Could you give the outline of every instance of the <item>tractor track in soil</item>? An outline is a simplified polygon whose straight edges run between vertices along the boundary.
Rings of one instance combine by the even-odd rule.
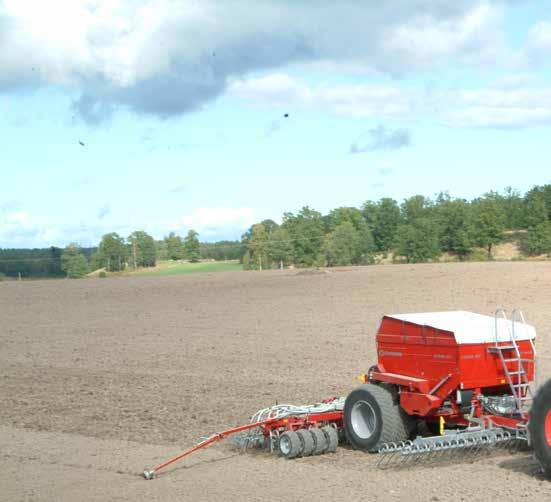
[[[375,359],[374,334],[383,313],[463,309],[490,314],[496,306],[524,308],[528,322],[537,326],[541,378],[551,377],[551,262],[480,263],[381,266],[335,269],[322,274],[302,274],[292,270],[255,273],[222,273],[158,278],[138,277],[68,281],[0,282],[0,500],[238,500],[266,500],[331,497],[337,500],[430,500],[486,498],[544,500],[551,497],[551,483],[542,479],[530,454],[493,455],[470,461],[393,471],[375,470],[375,457],[343,447],[336,454],[288,461],[262,453],[237,453],[224,443],[177,464],[174,469],[150,483],[138,477],[142,469],[181,451],[204,435],[245,422],[253,412],[276,402],[307,403],[331,396],[344,395],[356,386],[354,376],[367,370]]]

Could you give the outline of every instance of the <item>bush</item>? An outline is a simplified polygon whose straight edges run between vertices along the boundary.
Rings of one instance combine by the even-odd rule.
[[[99,278],[106,278],[107,276],[106,272],[104,271],[100,271],[98,275]]]
[[[530,229],[523,240],[521,242],[521,248],[523,252],[529,255],[539,255],[547,253],[551,253],[551,224],[548,220]]]

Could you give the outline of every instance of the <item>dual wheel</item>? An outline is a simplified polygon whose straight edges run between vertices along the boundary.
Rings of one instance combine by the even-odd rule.
[[[288,431],[280,435],[279,440],[278,448],[281,455],[289,459],[295,458],[301,456],[320,455],[326,453],[332,453],[336,451],[338,443],[338,431],[333,427],[329,426],[325,426],[321,428],[301,429],[294,431]]]

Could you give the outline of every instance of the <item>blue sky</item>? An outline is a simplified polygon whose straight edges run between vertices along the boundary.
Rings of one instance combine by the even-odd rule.
[[[75,241],[84,246],[95,245],[104,233],[115,230],[124,236],[140,228],[159,238],[171,231],[182,234],[194,227],[204,240],[238,238],[251,223],[267,217],[279,220],[284,211],[296,211],[306,204],[323,212],[338,206],[361,205],[365,200],[392,197],[398,200],[417,194],[432,196],[443,190],[468,199],[509,185],[524,191],[534,185],[551,182],[549,165],[551,112],[551,2],[431,2],[396,0],[374,10],[364,2],[229,2],[94,0],[50,2],[57,7],[43,10],[33,2],[0,0],[0,135],[2,146],[0,196],[0,247],[63,245]]]

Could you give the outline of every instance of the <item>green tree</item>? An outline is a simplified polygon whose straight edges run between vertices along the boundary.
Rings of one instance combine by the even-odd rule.
[[[267,253],[270,260],[280,265],[280,268],[293,262],[293,255],[294,249],[289,232],[284,228],[281,227],[274,230],[267,241]]]
[[[365,220],[361,210],[354,207],[340,207],[330,211],[330,213],[324,218],[326,222],[326,227],[329,232],[333,231],[337,226],[344,222],[348,222],[352,224],[356,230],[360,230],[360,227],[365,224]]]
[[[85,256],[80,251],[80,247],[76,244],[72,243],[67,246],[61,256],[61,268],[68,278],[80,278],[85,276],[88,272],[88,264]]]
[[[111,272],[124,270],[127,258],[128,258],[128,251],[123,238],[114,232],[103,236],[98,249],[98,264]]]
[[[360,255],[358,263],[363,264],[373,263],[373,253],[375,250],[375,245],[373,236],[371,231],[366,222],[362,221],[357,230],[360,242]]]
[[[317,264],[321,257],[321,248],[325,233],[325,225],[321,214],[305,205],[298,214],[288,213],[284,213],[282,227],[289,232],[293,243],[295,263],[302,266],[311,266]]]
[[[419,218],[412,223],[399,225],[396,235],[396,254],[405,257],[408,263],[424,262],[436,258],[440,252],[437,227],[431,219],[427,218]]]
[[[374,229],[375,225],[376,217],[378,210],[378,205],[376,201],[367,200],[362,206],[361,212],[364,220],[367,224],[371,231]]]
[[[400,222],[400,210],[396,201],[390,198],[383,198],[377,203],[376,210],[374,217],[372,232],[377,251],[389,251],[394,245],[397,229]]]
[[[503,199],[503,206],[505,214],[505,225],[507,229],[518,229],[523,227],[523,199],[519,191],[514,189],[511,187],[506,187]]]
[[[356,258],[357,263],[372,263],[372,254],[375,249],[374,241],[372,233],[363,211],[353,207],[341,207],[331,211],[326,217],[326,226],[329,233],[342,224],[346,222],[351,224],[354,228],[358,235],[359,241],[359,254]],[[364,207],[365,210],[368,203]]]
[[[540,192],[534,192],[526,198],[524,206],[524,225],[528,228],[534,228],[549,220],[548,219],[547,210],[543,196]]]
[[[330,233],[325,236],[323,246],[323,252],[328,266],[341,266],[353,264],[358,264],[362,255],[361,238],[359,233],[351,222],[344,221],[337,226]]]
[[[261,222],[252,226],[252,232],[248,244],[248,250],[250,257],[250,266],[255,269],[262,270],[264,268],[268,268],[268,235],[265,227]]]
[[[464,200],[458,199],[451,199],[449,196],[441,194],[437,200],[435,211],[435,220],[438,226],[440,246],[442,250],[457,255],[460,259],[464,259],[472,250],[473,243],[472,239],[471,216],[471,209],[469,203]]]
[[[530,199],[535,196],[539,196],[544,202],[545,206],[547,210],[547,219],[551,222],[551,184],[544,185],[538,186],[533,187],[530,191],[528,191],[525,197],[526,201]]]
[[[430,200],[421,195],[416,195],[406,199],[405,199],[401,206],[401,215],[403,223],[409,224],[414,223],[418,219],[426,217],[429,217],[430,210],[432,209],[432,204]]]
[[[134,268],[139,267],[154,267],[156,264],[157,247],[154,239],[144,231],[135,231],[127,238],[130,245],[130,258]]]
[[[200,243],[198,238],[199,234],[194,230],[189,230],[184,240],[185,255],[188,260],[193,263],[200,261],[201,257],[200,252]]]
[[[538,255],[551,253],[551,222],[545,221],[529,229],[527,235],[521,242],[521,247],[524,252],[529,255]]]
[[[180,236],[176,235],[174,232],[170,232],[169,235],[164,238],[164,241],[166,245],[167,254],[167,258],[171,260],[179,260],[183,258],[184,254],[184,245],[182,240]]]
[[[266,219],[266,220],[261,221],[261,223],[264,227],[267,235],[270,236],[280,227],[277,223],[270,219]]]
[[[472,224],[473,239],[476,244],[485,248],[489,259],[492,259],[492,250],[494,245],[503,239],[503,233],[505,229],[505,214],[501,205],[492,196],[488,197],[486,196],[475,200],[472,204],[473,215]]]

